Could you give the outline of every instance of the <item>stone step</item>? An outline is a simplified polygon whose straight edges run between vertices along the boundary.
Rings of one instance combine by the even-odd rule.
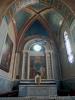
[[[75,100],[75,96],[69,96],[57,97],[59,96],[53,97],[37,97],[33,96],[35,97],[1,97],[0,100]]]

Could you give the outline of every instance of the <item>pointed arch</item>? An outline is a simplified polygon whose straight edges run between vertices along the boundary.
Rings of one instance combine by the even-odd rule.
[[[19,40],[18,44],[17,49],[19,49],[21,45],[25,45],[23,44],[25,40],[27,37],[24,37],[24,33],[31,27],[32,23],[33,23],[37,20],[38,20],[48,33],[48,37],[52,38],[52,34],[49,33],[52,33],[50,27],[49,28],[48,24],[45,19],[44,19],[38,15],[34,17],[27,25],[24,29],[24,30]]]

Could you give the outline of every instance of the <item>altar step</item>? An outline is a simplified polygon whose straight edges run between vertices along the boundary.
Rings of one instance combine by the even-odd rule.
[[[1,97],[0,100],[75,100],[75,97],[73,96],[69,96],[63,97],[65,96],[61,97],[57,97],[59,96],[53,97],[37,97],[33,96],[35,97]]]
[[[32,96],[36,97],[39,96],[44,97],[42,96],[46,97],[53,96],[57,96],[57,86],[56,81],[52,80],[43,80],[41,84],[40,82],[40,85],[37,84],[33,81],[35,80],[21,80],[19,84],[19,97],[26,97],[24,96],[29,97],[34,97]],[[41,100],[41,99],[40,98],[40,100]]]

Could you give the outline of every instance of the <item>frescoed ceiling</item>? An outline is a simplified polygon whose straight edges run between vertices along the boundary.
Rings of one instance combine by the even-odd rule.
[[[62,17],[64,16],[60,15],[61,14],[54,10],[50,10],[52,11],[45,12],[43,15],[49,24],[49,25],[51,28],[53,33],[57,33],[58,32],[60,28],[64,18]]]
[[[11,3],[15,1],[19,1],[19,0],[2,0],[0,1],[0,13],[3,12]],[[66,2],[67,5],[69,5],[73,11],[75,11],[75,0],[63,0],[64,2]],[[52,1],[52,0],[42,0],[42,1]],[[36,0],[34,0],[35,2]],[[54,1],[54,0],[53,0]]]
[[[23,38],[25,38],[22,36],[28,36],[38,34],[38,35],[42,35],[49,36],[49,34],[53,34],[53,36],[57,36],[60,30],[63,25],[64,21],[65,21],[69,24],[71,24],[74,18],[73,13],[72,14],[69,8],[66,4],[69,4],[71,6],[72,6],[72,3],[70,4],[71,1],[73,1],[74,4],[74,0],[69,1],[67,2],[67,0],[63,0],[67,3],[65,4],[63,1],[57,0],[29,0],[29,1],[33,1],[30,4],[28,2],[28,0],[17,0],[17,1],[15,0],[10,7],[8,7],[9,9],[8,10],[13,18],[15,22],[16,32],[17,42]],[[12,0],[6,0],[6,3],[1,2],[4,6],[2,7],[1,5],[0,13],[2,13],[2,12],[7,6],[11,4]],[[49,32],[46,30],[46,26],[48,29],[51,33],[47,33]],[[27,4],[29,4],[28,7],[26,4],[27,1]],[[74,9],[75,8],[71,7],[72,8]],[[42,23],[41,21],[42,19]]]
[[[41,23],[37,20],[36,21],[35,20],[29,28],[24,34],[25,38],[27,36],[37,35],[41,35],[48,36],[48,32],[47,31]]]
[[[38,12],[48,7],[46,4],[40,3],[35,3],[37,4],[30,5],[30,8],[35,11]]]
[[[14,19],[15,19],[17,31],[19,32],[20,30],[29,18],[31,15],[30,13],[23,11],[18,11],[20,12],[16,13]]]

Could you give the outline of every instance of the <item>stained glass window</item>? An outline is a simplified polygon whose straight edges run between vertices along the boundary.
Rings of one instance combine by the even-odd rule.
[[[71,47],[70,41],[68,35],[68,34],[65,30],[64,35],[64,37],[66,49],[67,51],[68,59],[70,63],[73,63],[74,59],[73,53]]]

